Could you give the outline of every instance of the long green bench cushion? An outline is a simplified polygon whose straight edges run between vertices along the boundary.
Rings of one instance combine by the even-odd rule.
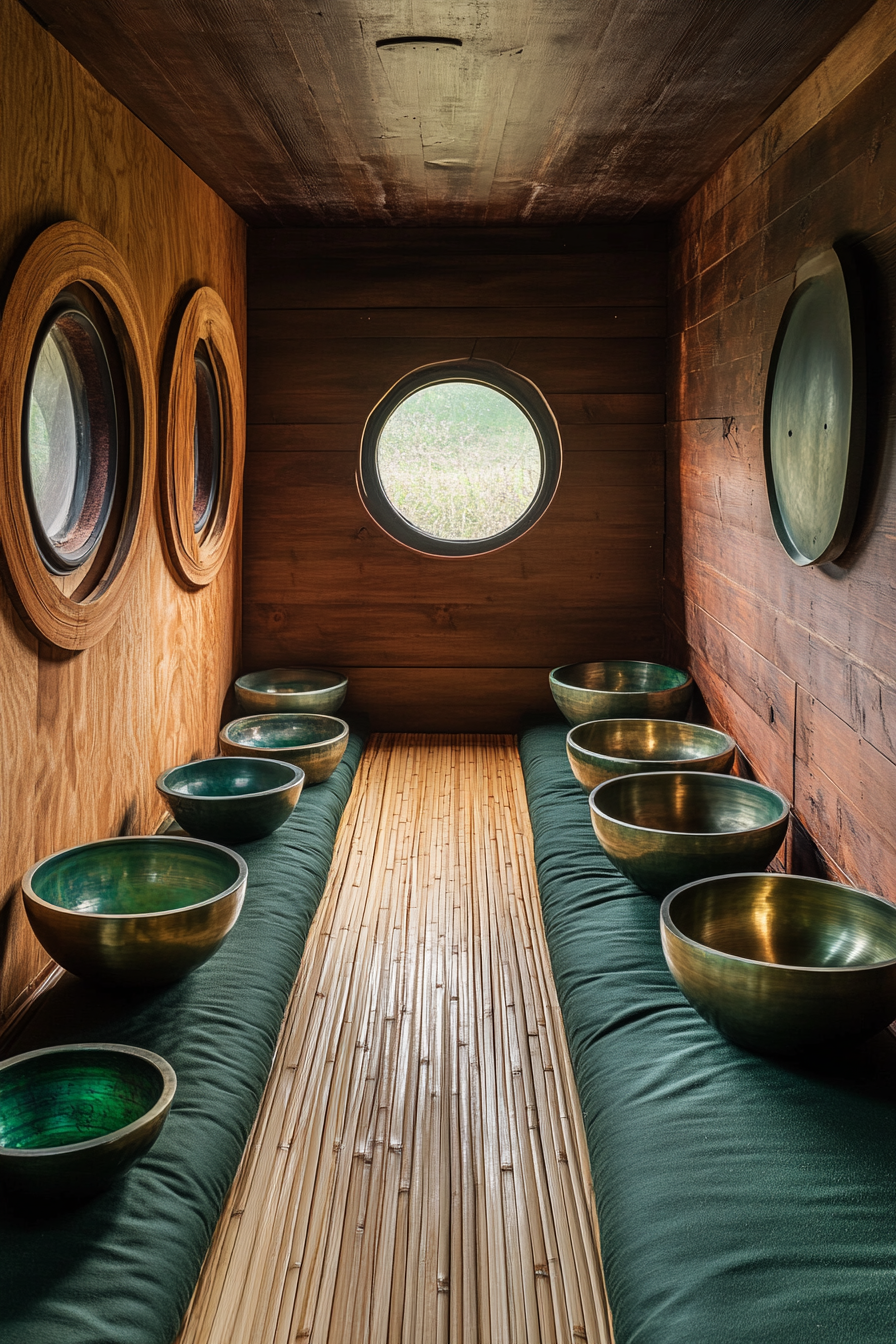
[[[886,1032],[845,1059],[815,1066],[753,1056],[726,1042],[689,1007],[666,969],[659,936],[659,902],[620,877],[603,853],[591,829],[587,796],[573,778],[564,751],[565,725],[537,725],[522,735],[521,744],[545,926],[587,1131],[606,1275],[618,1344],[895,1344],[896,1326],[896,1041]]]
[[[290,821],[271,837],[240,848],[249,868],[247,895],[238,923],[213,958],[172,988],[130,997],[92,989],[68,975],[52,990],[14,1047],[14,1053],[49,1045],[91,1040],[127,1043],[157,1051],[173,1065],[179,1079],[176,1100],[159,1140],[148,1156],[107,1192],[80,1208],[62,1212],[47,1206],[25,1216],[0,1202],[0,1338],[7,1344],[170,1344],[176,1335],[259,1104],[289,994],[298,969],[309,926],[324,889],[336,832],[362,751],[364,738],[353,732],[343,761],[328,782],[305,790]]]

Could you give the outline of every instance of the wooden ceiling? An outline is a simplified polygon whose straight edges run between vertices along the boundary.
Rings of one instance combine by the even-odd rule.
[[[682,202],[870,6],[870,0],[29,0],[28,7],[73,54],[251,224],[537,224],[662,217]],[[410,43],[383,46],[384,39],[412,35],[455,39],[463,45]]]

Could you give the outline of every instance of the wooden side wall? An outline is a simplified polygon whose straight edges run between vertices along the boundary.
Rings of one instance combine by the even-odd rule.
[[[579,228],[495,229],[260,230],[249,233],[249,440],[245,524],[244,661],[249,668],[298,663],[336,667],[350,674],[350,707],[371,712],[375,726],[390,730],[513,730],[521,711],[550,705],[546,672],[553,665],[592,657],[656,657],[662,648],[661,599],[666,246],[664,228],[640,225]],[[524,538],[491,556],[451,559],[417,555],[386,536],[365,513],[354,482],[361,434],[367,414],[395,381],[418,365],[474,355],[500,362],[537,382],[560,422],[565,457],[559,492],[544,519]]]
[[[153,831],[164,812],[153,783],[161,769],[195,755],[214,754],[221,706],[238,656],[239,546],[209,589],[191,595],[178,586],[167,568],[157,518],[151,528],[123,619],[103,642],[82,654],[64,654],[39,645],[17,617],[4,587],[0,584],[0,837],[0,1019],[48,960],[30,933],[18,893],[20,876],[32,862],[58,848],[112,835]],[[121,251],[137,282],[158,367],[170,316],[185,293],[200,284],[211,284],[222,294],[245,343],[245,229],[240,220],[139,122],[105,91],[12,0],[0,0],[0,256],[7,279],[17,257],[44,227],[70,217],[100,230]]]
[[[672,254],[671,345],[665,606],[670,658],[688,658],[714,718],[737,737],[756,774],[792,798],[797,823],[786,862],[796,870],[828,872],[896,898],[896,561],[896,400],[893,365],[896,312],[896,3],[881,0],[814,73],[690,200],[676,219]],[[771,346],[799,264],[837,239],[853,239],[861,257],[868,300],[873,373],[869,460],[857,528],[848,551],[834,564],[802,570],[789,560],[772,530],[763,470],[761,414]]]

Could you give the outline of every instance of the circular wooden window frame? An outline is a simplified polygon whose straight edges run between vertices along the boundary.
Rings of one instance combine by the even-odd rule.
[[[551,503],[558,487],[562,463],[562,446],[557,421],[544,395],[532,381],[500,364],[489,360],[462,359],[432,363],[414,370],[395,383],[369,414],[362,436],[357,485],[364,506],[374,521],[393,539],[417,553],[442,557],[469,557],[489,554],[519,539],[539,521]],[[470,540],[453,540],[431,536],[415,526],[398,512],[382,485],[376,463],[378,441],[385,424],[400,404],[414,393],[426,387],[444,382],[472,382],[494,389],[515,403],[526,416],[537,438],[542,462],[542,473],[538,490],[526,510],[513,524],[490,537]]]
[[[221,297],[212,289],[204,286],[192,294],[180,318],[166,375],[162,405],[162,452],[160,456],[160,503],[168,554],[174,573],[185,588],[196,590],[212,582],[229,552],[239,512],[239,502],[245,455],[245,398],[239,349],[231,318]],[[221,454],[216,498],[209,518],[198,534],[193,527],[194,479],[194,437],[196,410],[195,351],[204,342],[213,366],[219,397]]]
[[[97,230],[76,221],[64,221],[45,230],[27,250],[10,285],[0,324],[0,542],[5,579],[16,608],[28,627],[42,640],[68,651],[86,650],[104,638],[119,617],[134,578],[135,564],[153,509],[155,395],[152,354],[137,289],[121,254]],[[74,286],[88,289],[102,307],[118,348],[128,402],[125,420],[129,432],[119,461],[129,472],[122,516],[110,549],[103,547],[101,562],[94,553],[69,576],[54,575],[43,562],[35,537],[22,468],[22,432],[24,399],[35,344],[47,314],[59,294]]]

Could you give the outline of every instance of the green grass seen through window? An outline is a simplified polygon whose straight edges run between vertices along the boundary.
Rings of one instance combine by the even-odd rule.
[[[446,540],[474,540],[492,537],[510,527],[526,510],[538,492],[543,464],[538,441],[528,418],[508,397],[494,389],[474,383],[452,382],[426,387],[408,397],[389,418],[381,432],[377,449],[377,467],[383,488],[396,510],[422,532]]]

